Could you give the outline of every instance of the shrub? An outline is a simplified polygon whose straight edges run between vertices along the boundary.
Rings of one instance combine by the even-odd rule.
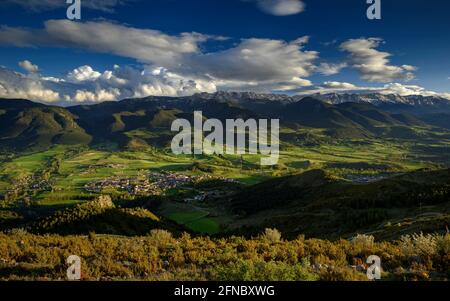
[[[272,243],[276,243],[281,241],[281,233],[276,229],[271,229],[267,228],[262,236],[264,240],[266,240]]]
[[[368,279],[366,274],[357,271],[347,267],[334,267],[336,268],[331,268],[323,270],[320,274],[320,280],[323,281],[367,281]]]
[[[155,243],[155,245],[162,246],[169,244],[173,242],[173,237],[171,233],[165,230],[152,230],[149,237],[151,241]]]
[[[216,276],[218,281],[311,281],[318,280],[319,276],[310,270],[309,261],[305,260],[301,263],[293,265],[282,262],[276,262],[274,261],[266,262],[262,260],[247,260],[239,259],[238,261],[224,266],[220,266],[216,268]]]
[[[430,234],[426,235],[422,233],[418,234],[415,234],[402,236],[400,240],[400,247],[404,255],[409,256],[423,256],[430,257],[435,255],[437,251],[438,236]]]
[[[446,234],[446,235],[438,237],[436,243],[436,247],[437,253],[439,253],[441,255],[446,255],[450,254],[450,234]]]
[[[363,250],[367,250],[373,248],[373,247],[375,243],[375,239],[373,236],[369,235],[363,235],[359,234],[351,240],[352,243],[355,247],[360,248]]]
[[[397,279],[414,280],[442,280],[450,276],[450,235],[414,235],[402,237],[402,241],[392,242],[373,242],[372,237],[360,236],[352,241],[345,240],[333,241],[314,239],[282,240],[277,230],[270,230],[257,239],[246,239],[242,237],[215,238],[203,237],[192,237],[188,234],[184,234],[177,240],[172,237],[171,233],[163,230],[154,230],[146,236],[137,236],[129,237],[94,234],[83,236],[35,235],[21,231],[0,234],[0,280],[30,280],[45,277],[50,280],[64,279],[66,267],[65,259],[74,253],[83,259],[83,280],[219,280],[258,280],[263,281],[278,280],[282,281],[301,280],[368,280],[361,268],[365,263],[367,255],[360,252],[358,248],[372,245],[373,249],[364,251],[380,255],[385,272],[382,279],[389,280]],[[271,244],[269,237],[280,242]]]
[[[13,235],[20,236],[22,236],[28,234],[28,231],[26,229],[22,228],[14,228],[9,231],[8,232]]]

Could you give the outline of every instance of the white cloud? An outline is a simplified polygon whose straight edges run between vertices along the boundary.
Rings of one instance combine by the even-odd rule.
[[[344,82],[328,81],[329,82],[324,82],[322,85],[322,87],[330,89],[339,90],[349,90],[358,88],[354,85],[353,84]]]
[[[146,67],[142,70],[133,68],[128,66],[124,67],[115,66],[113,70],[107,70],[102,73],[94,70],[88,66],[84,66],[82,69],[90,71],[85,74],[91,79],[87,80],[71,81],[71,88],[66,93],[65,101],[72,100],[78,102],[82,102],[86,101],[91,102],[109,101],[118,100],[131,97],[162,96],[183,96],[190,95],[201,92],[216,92],[217,90],[214,83],[193,77],[183,76],[170,72],[166,69],[161,67],[156,68],[152,67]],[[73,71],[68,76],[72,76]],[[90,77],[93,73],[95,75]]]
[[[416,85],[403,85],[399,83],[391,83],[384,86],[380,93],[387,94],[395,94],[403,96],[413,95],[432,96],[436,96],[445,98],[450,99],[450,93],[441,93],[433,91],[427,90],[426,88]]]
[[[60,95],[58,92],[51,89],[43,85],[41,81],[36,79],[36,76],[28,76],[0,67],[0,97],[5,98],[11,98],[26,99],[38,101],[44,100],[47,102],[54,102],[60,100]]]
[[[410,65],[402,65],[401,68],[402,68],[406,71],[412,71],[410,72],[415,71],[417,70],[417,67]]]
[[[66,0],[2,0],[1,5],[5,6],[8,5],[18,5],[25,9],[33,11],[43,11],[52,10],[64,7],[67,7]],[[82,0],[82,4],[83,8],[98,10],[104,12],[112,13],[116,7],[132,2],[132,0]]]
[[[192,77],[186,77],[170,72],[164,68],[157,68],[152,70],[144,70],[141,74],[141,79],[135,85],[134,93],[133,97],[143,97],[151,95],[168,96],[186,96],[201,92],[207,92],[212,93],[218,91],[215,83],[210,81]]]
[[[123,67],[116,66],[111,70],[100,72],[89,66],[83,66],[74,70],[84,70],[84,72],[69,72],[64,78],[42,77],[38,74],[30,74],[26,75],[0,67],[0,98],[20,98],[49,103],[63,102],[76,103],[114,101],[132,97],[161,96],[185,96],[201,92],[211,93],[221,90],[267,92],[276,91],[293,93],[295,91],[302,95],[320,93],[370,93],[393,94],[404,96],[411,95],[438,96],[450,99],[450,93],[437,93],[416,85],[405,85],[398,83],[391,83],[378,87],[364,87],[345,82],[329,81],[315,87],[310,81],[299,78],[292,78],[284,82],[276,80],[256,81],[213,80],[200,77],[181,75],[170,71],[162,67],[146,67],[142,69],[138,69],[127,66]]]
[[[18,64],[21,68],[30,73],[37,73],[39,71],[39,67],[36,65],[27,60],[23,60],[25,61],[20,61]]]
[[[0,28],[0,45],[23,47],[37,47],[42,46],[78,48],[94,52],[109,53],[135,59],[153,68],[163,67],[171,73],[184,77],[182,87],[194,77],[197,87],[200,81],[210,83],[199,85],[209,90],[211,85],[215,85],[219,89],[231,89],[242,90],[248,87],[266,92],[277,90],[283,91],[311,85],[310,81],[306,78],[317,70],[315,62],[319,55],[317,51],[308,51],[304,49],[309,40],[307,36],[288,42],[282,40],[260,39],[253,38],[241,40],[236,46],[218,52],[206,53],[201,50],[200,44],[209,39],[220,39],[220,37],[213,37],[195,33],[184,33],[175,36],[166,34],[155,30],[133,28],[108,22],[73,22],[66,20],[51,20],[46,22],[43,29],[34,30],[6,27]],[[67,78],[68,81],[90,81],[110,76],[112,72],[97,73],[85,66],[71,72]],[[156,90],[150,89],[144,85],[142,90],[168,94],[167,86],[163,90],[160,85]],[[328,66],[335,69],[341,66]],[[170,82],[175,83],[171,78]]]
[[[0,27],[0,45],[4,45],[20,47],[31,47],[42,46],[76,48],[103,53],[109,53],[125,57],[133,58],[142,62],[169,65],[180,60],[183,55],[199,52],[198,44],[212,37],[194,33],[183,33],[177,36],[168,35],[156,30],[138,29],[104,21],[98,22],[74,22],[67,20],[50,20],[45,22],[44,28],[36,30],[9,27],[5,26]]]
[[[259,39],[247,39],[243,40],[236,47],[222,51],[213,53],[202,54],[191,57],[185,64],[188,68],[184,69],[180,69],[180,72],[188,74],[196,74],[201,77],[208,78],[216,83],[220,90],[234,89],[241,90],[245,88],[258,86],[259,90],[268,92],[271,90],[287,90],[287,87],[292,88],[306,86],[311,84],[308,80],[303,78],[310,76],[317,67],[313,64],[319,55],[318,52],[304,50],[304,46],[308,41],[308,37],[302,37],[291,42],[287,42],[279,40]]]
[[[80,81],[78,82],[86,81],[90,81],[98,79],[102,74],[92,69],[92,67],[88,66],[82,66],[80,67],[75,69],[68,74],[68,79],[72,81]]]
[[[119,89],[98,89],[94,91],[81,90],[77,90],[73,96],[65,95],[65,101],[69,102],[73,101],[82,103],[85,102],[89,102],[94,103],[98,102],[113,101],[117,100],[121,93]]]
[[[122,67],[116,66],[111,70],[107,70],[102,73],[89,66],[82,66],[70,72],[64,78],[42,77],[38,74],[23,75],[0,66],[0,98],[22,98],[46,103],[63,102],[75,102],[79,103],[86,102],[93,102],[114,101],[132,97],[161,96],[186,96],[201,92],[216,92],[217,88],[214,82],[192,77],[183,76],[170,72],[164,68],[155,68],[147,67],[143,70],[130,67]]]
[[[400,80],[408,81],[414,78],[412,71],[416,70],[416,67],[410,65],[396,66],[390,64],[390,60],[391,54],[377,50],[376,48],[379,47],[383,40],[378,38],[370,38],[366,39],[362,38],[360,39],[351,39],[341,44],[341,49],[350,53],[351,66],[360,72],[363,80],[374,82],[380,82],[385,83]]]
[[[58,78],[54,77],[42,77],[42,80],[47,81],[53,82],[56,83],[61,83],[65,82],[65,79]]]
[[[410,93],[428,94],[433,93],[417,86],[410,85],[392,84],[398,80],[410,80],[416,67],[409,65],[394,66],[389,61],[391,54],[376,49],[382,44],[382,39],[353,39],[341,44],[341,49],[350,53],[349,62],[335,63],[322,62],[318,67],[319,53],[305,49],[310,37],[305,36],[292,41],[250,38],[241,40],[231,48],[214,52],[203,52],[200,44],[210,39],[220,38],[194,33],[184,33],[177,35],[168,35],[157,30],[139,29],[104,21],[94,22],[73,22],[66,20],[51,20],[46,22],[44,28],[36,30],[19,28],[0,27],[0,45],[23,47],[37,47],[42,46],[78,48],[94,52],[109,53],[137,60],[144,64],[139,68],[113,66],[111,70],[98,71],[90,66],[81,66],[58,78],[49,76],[43,77],[38,74],[39,67],[28,61],[19,62],[28,75],[16,73],[0,68],[0,97],[17,97],[13,95],[23,95],[33,100],[91,102],[117,100],[129,97],[143,97],[151,95],[178,96],[190,95],[199,92],[214,92],[220,90],[251,91],[268,93],[278,91],[289,93],[309,91],[378,91],[404,95]],[[315,87],[308,77],[317,72],[328,76],[336,74],[348,66],[355,68],[362,74],[362,78],[368,81],[388,83],[383,87],[375,88],[357,87],[350,83],[329,81]]]
[[[263,11],[270,14],[277,16],[285,16],[297,14],[303,12],[305,8],[305,4],[300,0],[252,0],[257,2],[258,7]]]
[[[318,68],[318,71],[322,74],[328,76],[334,75],[339,73],[342,69],[347,67],[348,66],[347,63],[340,63],[336,64],[326,63],[321,63]]]

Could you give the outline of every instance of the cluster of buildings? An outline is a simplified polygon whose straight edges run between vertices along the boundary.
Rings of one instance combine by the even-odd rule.
[[[189,176],[181,174],[165,172],[152,172],[142,177],[132,177],[134,178],[117,176],[97,181],[91,182],[85,185],[85,190],[89,192],[98,193],[102,193],[103,190],[110,188],[128,192],[133,195],[152,195],[159,194],[164,191],[197,182],[213,179],[218,179],[209,175],[199,176]],[[231,180],[222,179],[225,181],[233,181]]]
[[[102,193],[102,190],[110,188],[128,192],[133,195],[141,195],[156,194],[160,192],[157,186],[148,179],[127,178],[123,177],[117,176],[97,181],[91,182],[85,185],[85,190],[89,192],[98,193]]]
[[[192,183],[195,181],[195,177],[180,174],[164,172],[163,173],[151,172],[148,176],[153,180],[155,185],[159,187],[163,191]]]
[[[49,181],[41,179],[37,179],[31,183],[30,188],[34,190],[44,191],[48,191],[52,190],[52,186]]]
[[[8,192],[14,193],[15,192],[30,190],[35,191],[44,191],[51,190],[52,186],[50,182],[37,176],[29,176],[21,178],[20,178],[16,180],[13,186]]]
[[[37,193],[43,191],[51,191],[52,187],[51,183],[47,180],[44,179],[39,176],[29,176],[17,179],[14,183],[6,192],[3,196],[1,196],[4,200],[13,201],[20,199],[27,198],[31,197]]]

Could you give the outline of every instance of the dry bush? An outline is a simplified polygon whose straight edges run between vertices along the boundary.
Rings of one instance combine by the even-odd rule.
[[[373,248],[375,244],[375,239],[374,237],[370,235],[359,234],[351,240],[352,243],[355,248],[358,248],[362,250],[369,250]]]
[[[151,230],[149,238],[151,241],[155,243],[155,245],[162,246],[170,244],[174,242],[174,239],[171,233],[165,230]]]
[[[437,245],[439,236],[430,234],[426,235],[421,233],[419,234],[415,234],[402,236],[400,240],[400,246],[402,253],[406,256],[422,256],[431,257],[437,254]]]
[[[262,236],[264,240],[266,240],[272,243],[276,243],[281,241],[282,234],[276,229],[271,229],[267,228]]]

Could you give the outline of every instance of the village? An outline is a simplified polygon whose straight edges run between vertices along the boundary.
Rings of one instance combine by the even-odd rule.
[[[190,176],[182,174],[166,172],[149,172],[147,175],[134,177],[115,176],[97,181],[91,182],[85,185],[85,189],[87,192],[98,193],[102,193],[104,189],[115,189],[120,191],[124,191],[134,196],[139,196],[158,195],[168,190],[177,188],[191,184],[211,180],[219,180],[230,183],[236,182],[235,180],[218,177],[214,177],[210,175]],[[203,201],[208,196],[212,194],[210,193],[203,193],[191,199],[187,199],[186,201]]]

